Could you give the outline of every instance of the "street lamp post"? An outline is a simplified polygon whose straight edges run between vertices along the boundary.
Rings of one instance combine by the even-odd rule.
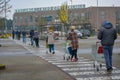
[[[7,27],[6,18],[6,0],[5,1],[5,31],[7,31]]]
[[[96,27],[98,30],[98,0],[97,1],[97,15],[96,20],[97,18],[96,23]]]

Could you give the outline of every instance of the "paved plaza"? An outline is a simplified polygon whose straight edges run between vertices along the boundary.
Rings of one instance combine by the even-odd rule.
[[[42,44],[41,42],[40,48],[31,47],[29,44],[29,43],[24,44],[24,43],[21,42],[23,41],[14,40],[15,43],[20,45],[24,47],[25,50],[20,50],[17,54],[17,55],[21,55],[24,56],[22,55],[33,56],[34,54],[34,59],[37,58],[37,64],[39,64],[39,62],[48,64],[54,67],[53,69],[58,70],[58,73],[62,74],[60,75],[56,73],[55,73],[58,79],[54,78],[48,79],[49,80],[70,80],[68,79],[75,80],[120,80],[120,69],[118,64],[117,67],[113,67],[113,71],[110,73],[106,72],[105,64],[103,63],[102,62],[102,66],[99,71],[95,70],[97,69],[93,67],[94,61],[93,59],[89,58],[89,56],[87,56],[91,54],[86,55],[88,54],[80,54],[79,59],[77,62],[73,62],[65,60],[63,60],[63,57],[64,51],[60,49],[61,50],[57,49],[56,48],[55,54],[46,54],[47,49],[45,47],[44,43]],[[46,79],[44,78],[35,78],[33,79],[28,79],[31,80],[47,80],[47,77]],[[13,55],[13,53],[6,53],[6,55]],[[1,77],[4,79],[6,78],[3,78],[4,70],[2,73],[2,76],[0,76]],[[42,75],[46,76],[47,75],[43,73],[43,74],[41,72],[41,76]],[[46,66],[42,66],[42,65],[41,63],[40,71],[42,67],[44,67]],[[5,56],[5,52],[4,54],[0,54],[0,55]],[[28,58],[25,59],[26,61],[22,61],[25,63],[27,60]],[[2,63],[1,59],[0,58],[0,63]],[[23,57],[23,60],[24,60],[25,57]],[[38,74],[34,74],[32,75],[36,75]],[[40,59],[40,60],[38,59],[39,57]],[[23,69],[25,70],[27,68]],[[24,71],[23,71],[23,72],[25,75]],[[9,77],[11,77],[10,74]],[[62,76],[65,75],[65,77]],[[30,63],[31,59],[29,62]],[[119,65],[119,60],[118,63]],[[11,80],[13,79],[8,79]],[[84,55],[82,56],[80,55]],[[34,70],[33,68],[32,70]],[[39,70],[38,68],[37,70]],[[29,70],[28,72],[30,72]],[[40,75],[39,77],[41,77]],[[19,80],[18,78],[17,80]],[[24,80],[23,78],[22,80]],[[34,65],[34,62],[33,63]],[[47,70],[46,71],[47,73]],[[62,77],[64,78],[61,78]]]

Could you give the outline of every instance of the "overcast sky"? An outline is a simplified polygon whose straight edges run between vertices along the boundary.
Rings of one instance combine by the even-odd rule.
[[[69,2],[68,3],[70,6],[71,2],[70,0],[10,0],[9,4],[12,5],[11,13],[9,13],[7,14],[8,18],[12,18],[12,16],[14,13],[15,9],[20,9],[29,8],[44,7],[59,6],[63,3],[65,2]],[[120,0],[98,0],[98,6],[114,6],[112,5],[116,6],[120,6]],[[87,6],[85,7],[93,6],[97,6],[97,0],[72,0],[72,5],[77,4],[84,4]]]

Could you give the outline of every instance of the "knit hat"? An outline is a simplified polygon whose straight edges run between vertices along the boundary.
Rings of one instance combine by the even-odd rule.
[[[70,29],[75,30],[75,26],[71,26]]]

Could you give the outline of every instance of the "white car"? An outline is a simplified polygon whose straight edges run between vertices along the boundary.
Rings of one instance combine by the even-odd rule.
[[[77,34],[79,39],[80,38],[83,36],[81,32],[78,30],[74,30]],[[70,32],[69,30],[68,33]]]
[[[80,38],[82,37],[82,33],[78,30],[74,30],[77,34],[79,39]]]

